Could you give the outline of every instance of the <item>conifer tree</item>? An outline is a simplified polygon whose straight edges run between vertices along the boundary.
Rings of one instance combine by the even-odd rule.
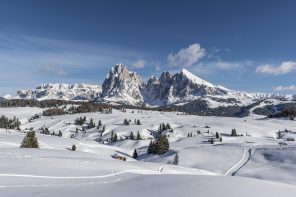
[[[125,125],[129,125],[129,121],[126,119],[125,118],[123,124]]]
[[[116,142],[118,138],[116,132],[113,137],[113,142]]]
[[[133,140],[135,139],[133,132],[131,132],[130,135],[130,139]]]
[[[214,139],[212,137],[210,140],[211,145],[212,144],[214,144]]]
[[[232,129],[231,134],[231,136],[237,136],[236,129]]]
[[[139,119],[137,121],[137,125],[141,125],[141,123]]]
[[[156,141],[155,146],[155,151],[153,151],[157,154],[162,154],[166,153],[169,149],[169,142],[167,138],[165,137],[167,136],[159,136]]]
[[[216,139],[220,139],[218,138],[220,137],[218,132],[217,131],[215,135]]]
[[[133,156],[132,156],[135,160],[138,156],[138,154],[136,148],[133,153]]]
[[[139,131],[137,133],[137,137],[136,138],[137,140],[141,140],[141,137]]]
[[[38,140],[36,136],[35,137],[35,132],[33,131],[29,131],[24,138],[22,142],[20,147],[23,148],[39,148]]]
[[[170,124],[168,122],[166,125],[166,130],[170,130],[171,128]]]
[[[99,127],[103,126],[102,125],[101,119],[100,121],[99,119],[98,126]]]
[[[71,149],[72,151],[76,151],[76,146],[77,145],[73,144]]]
[[[95,127],[95,125],[92,118],[90,120],[89,127],[91,128]]]
[[[147,151],[147,154],[149,154],[153,153],[153,143],[154,142],[150,141]]]
[[[178,165],[179,163],[179,158],[178,153],[176,153],[173,161],[173,165]]]

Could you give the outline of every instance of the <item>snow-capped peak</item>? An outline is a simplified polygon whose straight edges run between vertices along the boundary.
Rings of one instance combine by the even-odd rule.
[[[182,74],[187,77],[187,78],[193,82],[198,84],[207,86],[212,87],[214,87],[214,85],[198,77],[190,72],[186,69],[182,69],[181,71],[181,75]]]

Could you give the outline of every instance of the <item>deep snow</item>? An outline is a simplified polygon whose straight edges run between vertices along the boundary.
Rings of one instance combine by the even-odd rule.
[[[280,119],[265,119],[261,117],[252,116],[245,118],[206,117],[186,115],[176,113],[130,110],[124,112],[113,110],[112,114],[91,113],[50,117],[43,117],[30,122],[26,120],[36,113],[41,113],[43,109],[33,108],[0,108],[0,115],[5,115],[11,117],[16,116],[23,120],[22,129],[34,127],[35,131],[44,126],[57,133],[60,129],[64,137],[50,136],[37,134],[41,149],[21,149],[19,146],[25,134],[17,131],[0,129],[0,196],[92,196],[96,195],[107,196],[154,196],[158,195],[169,196],[248,196],[296,196],[296,159],[295,155],[296,143],[286,141],[286,137],[296,137],[295,130],[295,121]],[[106,127],[103,139],[109,138],[112,130],[121,137],[128,136],[132,130],[135,135],[138,130],[144,140],[120,140],[116,143],[100,144],[95,141],[100,135],[96,129],[89,130],[85,133],[79,132],[74,139],[69,137],[78,126],[73,124],[74,119],[85,115],[88,119],[93,118],[96,125],[100,119]],[[146,154],[147,146],[153,136],[152,134],[162,122],[170,124],[174,130],[169,136],[170,144],[170,151],[161,156]],[[222,134],[223,141],[210,145],[207,141],[216,131]],[[124,118],[131,119],[132,123],[139,118],[142,124],[126,126],[122,124]],[[232,128],[236,129],[238,134],[247,134],[252,136],[233,137],[229,136]],[[177,151],[179,155],[179,166],[169,165]],[[292,132],[283,133],[283,139],[276,139],[276,131],[286,129]],[[136,147],[140,155],[137,161],[130,157]],[[115,154],[121,155],[127,158],[126,162],[111,158]],[[69,150],[74,143],[78,150],[74,152]],[[287,143],[287,146],[280,147],[279,142]],[[194,137],[186,137],[188,133],[192,133]],[[197,135],[198,130],[202,133]]]

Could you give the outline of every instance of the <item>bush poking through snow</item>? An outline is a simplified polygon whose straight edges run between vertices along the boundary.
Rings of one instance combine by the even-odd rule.
[[[21,144],[20,148],[39,148],[38,140],[36,136],[34,131],[29,131],[24,138]]]

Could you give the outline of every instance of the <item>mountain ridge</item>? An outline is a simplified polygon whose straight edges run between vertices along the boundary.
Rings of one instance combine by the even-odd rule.
[[[182,69],[179,73],[171,73],[167,71],[161,73],[159,77],[151,76],[147,81],[143,81],[141,77],[138,73],[129,71],[123,64],[116,64],[107,75],[102,85],[80,84],[55,84],[49,83],[40,85],[34,90],[20,90],[15,97],[8,95],[1,98],[8,99],[26,99],[47,100],[51,99],[70,100],[84,100],[101,102],[116,103],[136,106],[157,107],[169,106],[174,105],[179,106],[187,104],[194,101],[200,100],[204,101],[209,108],[216,108],[222,106],[247,106],[259,101],[270,99],[284,102],[289,101],[295,101],[296,95],[287,95],[267,93],[251,93],[240,91],[231,90],[222,86],[217,86],[193,74],[186,69]]]

